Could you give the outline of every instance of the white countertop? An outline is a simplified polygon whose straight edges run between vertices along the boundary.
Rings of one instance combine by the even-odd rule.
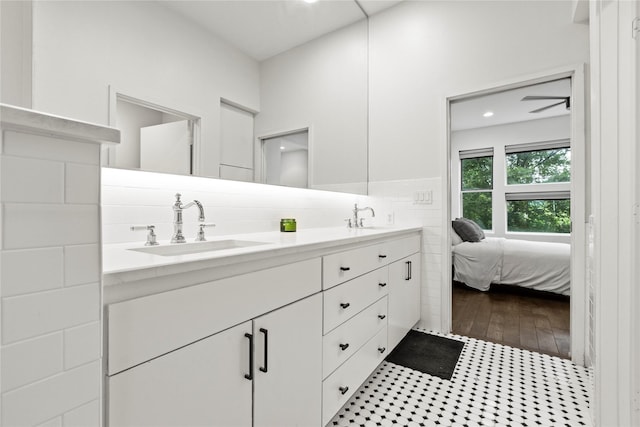
[[[396,234],[400,235],[421,230],[421,227],[383,227],[356,229],[340,227],[308,229],[295,232],[273,232],[253,233],[208,237],[207,241],[222,240],[237,240],[257,242],[263,242],[267,244],[174,256],[165,256],[129,250],[133,248],[144,248],[144,241],[137,243],[107,244],[103,246],[103,263],[104,283],[107,287],[128,282],[144,280],[175,274],[236,264],[310,252],[330,248],[339,249],[347,245],[371,241]],[[166,241],[159,241],[160,245],[174,245]]]

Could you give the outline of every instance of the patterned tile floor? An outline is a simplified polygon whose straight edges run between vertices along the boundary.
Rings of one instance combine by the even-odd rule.
[[[564,359],[456,335],[437,334],[445,337],[465,341],[465,345],[451,380],[445,380],[385,361],[359,389],[333,419],[328,426],[494,426],[499,427],[542,426],[591,426],[589,407],[589,398],[592,381],[591,372]]]

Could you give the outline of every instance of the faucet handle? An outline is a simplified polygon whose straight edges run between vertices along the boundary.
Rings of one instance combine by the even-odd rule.
[[[196,237],[195,241],[197,242],[206,241],[204,230],[205,227],[215,227],[216,225],[217,224],[209,223],[202,223],[200,224],[199,225],[199,230]]]
[[[160,244],[156,241],[155,226],[156,225],[140,225],[138,226],[131,226],[129,230],[134,231],[148,230],[149,232],[147,236],[147,241],[145,242],[145,246],[152,246]]]
[[[346,219],[343,220],[347,223],[347,228],[352,228],[352,219],[350,218],[348,218]]]

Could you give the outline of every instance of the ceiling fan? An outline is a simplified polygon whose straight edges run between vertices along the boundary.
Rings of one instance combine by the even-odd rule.
[[[530,113],[538,113],[554,107],[565,103],[565,109],[570,110],[570,96],[526,96],[520,101],[541,100],[562,100],[547,106],[530,111]]]

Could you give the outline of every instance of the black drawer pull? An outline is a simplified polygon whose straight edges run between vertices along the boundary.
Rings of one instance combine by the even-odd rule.
[[[343,309],[345,309],[349,307],[350,307],[350,303],[340,303],[340,307]]]
[[[387,283],[379,283],[379,286],[382,288],[387,286]]]
[[[349,271],[350,269],[350,267],[340,267],[340,270],[343,271]]]
[[[379,353],[381,353],[381,354],[385,352],[386,350],[386,348],[385,347],[381,347],[379,348],[378,349]]]
[[[378,257],[382,259],[387,258],[387,255],[378,255]]]
[[[249,374],[245,374],[244,377],[249,380],[253,380],[253,373],[254,359],[253,361],[254,346],[253,335],[249,333],[245,333],[245,337],[249,339]]]
[[[380,320],[384,320],[386,317],[386,315],[382,314],[380,315],[378,315],[378,317]]]
[[[339,346],[343,352],[345,350],[348,348],[349,348],[349,344],[347,343],[343,344],[339,344]]]
[[[259,331],[264,334],[264,357],[263,355],[264,366],[259,368],[260,371],[266,373],[268,372],[268,330],[264,328],[260,328]]]
[[[348,392],[349,388],[350,387],[346,386],[344,387],[339,387],[339,390],[343,396],[345,394]]]
[[[404,279],[408,281],[412,279],[412,262],[410,261],[406,261],[407,271],[407,275]]]

